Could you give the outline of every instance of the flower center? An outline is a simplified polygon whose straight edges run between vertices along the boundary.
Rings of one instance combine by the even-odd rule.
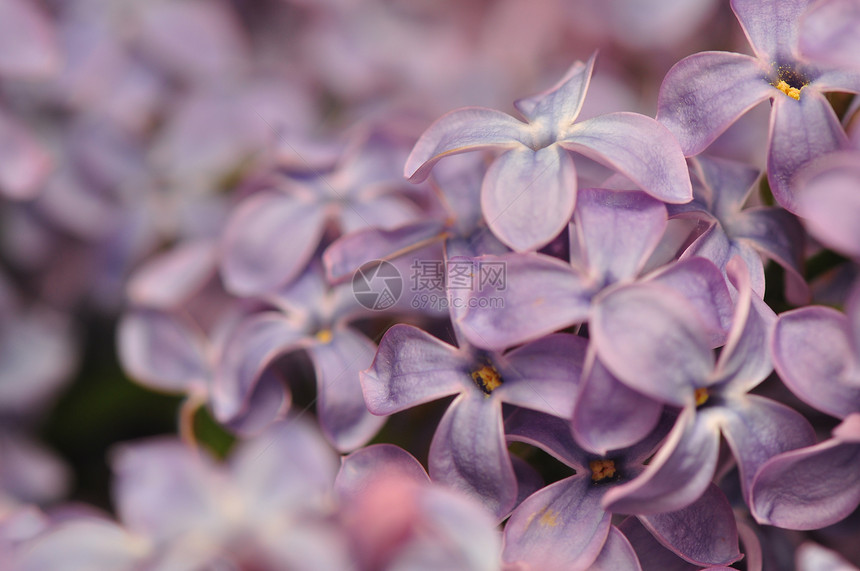
[[[694,390],[694,395],[696,406],[699,407],[703,405],[708,401],[709,397],[709,392],[707,388],[698,388]]]
[[[613,460],[605,459],[601,459],[597,460],[593,460],[589,462],[589,467],[592,472],[591,478],[593,482],[599,482],[603,480],[613,478],[616,474],[616,468]]]
[[[479,388],[488,395],[502,384],[502,380],[496,369],[490,365],[486,365],[471,373],[471,376]]]
[[[796,100],[800,100],[801,90],[809,83],[803,75],[791,67],[785,66],[778,66],[776,82],[771,84],[777,89],[786,95]]]
[[[323,344],[328,344],[332,339],[333,335],[330,329],[321,329],[321,330],[317,332],[315,336],[316,340]]]
[[[800,100],[800,91],[802,87],[798,88],[790,86],[785,80],[781,80],[774,86],[779,90],[790,97],[796,100]]]

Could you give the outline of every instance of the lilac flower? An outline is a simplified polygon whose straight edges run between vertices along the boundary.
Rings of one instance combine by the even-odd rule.
[[[701,496],[713,478],[719,453],[720,433],[724,434],[738,462],[744,499],[749,503],[751,485],[757,469],[767,460],[778,453],[808,445],[815,441],[811,425],[796,411],[775,401],[747,393],[765,379],[772,367],[767,349],[775,317],[769,307],[752,293],[746,267],[738,257],[728,263],[727,271],[738,292],[731,333],[717,360],[692,307],[655,284],[636,284],[619,288],[608,294],[590,322],[590,331],[599,355],[608,369],[629,386],[663,402],[684,408],[668,439],[641,476],[609,492],[605,501],[609,509],[637,513],[652,513],[683,508]]]
[[[752,494],[753,514],[760,523],[791,529],[815,529],[827,526],[844,519],[860,505],[860,484],[852,478],[846,478],[846,474],[854,472],[860,467],[860,413],[851,413],[833,432],[833,437],[816,445],[794,450],[777,455],[762,465],[753,483]]]
[[[471,498],[454,490],[433,484],[419,462],[407,452],[393,445],[379,444],[366,447],[343,458],[334,486],[340,503],[340,516],[361,569],[399,569],[410,568],[431,569],[494,570],[500,567],[501,540],[492,514]]]
[[[429,466],[431,478],[462,490],[479,499],[500,519],[509,513],[517,499],[517,482],[504,438],[502,426],[502,403],[514,404],[563,417],[571,415],[586,340],[567,334],[557,334],[532,342],[507,353],[481,351],[463,342],[458,349],[412,326],[398,323],[385,333],[371,367],[360,376],[367,408],[374,414],[387,415],[450,395],[457,395],[439,424],[430,447]]]
[[[631,113],[612,113],[576,123],[592,72],[595,56],[585,63],[576,62],[560,82],[548,91],[514,102],[526,123],[499,111],[477,107],[457,109],[440,118],[420,137],[406,163],[404,173],[411,181],[418,182],[424,180],[437,161],[448,155],[482,149],[505,150],[492,164],[484,178],[481,194],[482,211],[492,231],[502,242],[518,251],[534,250],[546,244],[563,230],[574,211],[576,196],[576,170],[567,150],[574,151],[604,163],[621,172],[649,194],[666,202],[681,203],[689,201],[692,197],[689,179],[674,141],[670,134],[648,117]]]
[[[228,465],[217,464],[203,453],[188,448],[172,438],[125,445],[116,452],[112,460],[118,516],[122,526],[91,518],[76,518],[53,526],[19,549],[15,569],[64,569],[64,559],[71,556],[80,569],[124,569],[209,568],[221,566],[311,569],[348,567],[347,545],[332,519],[331,489],[337,468],[336,456],[313,426],[292,418],[252,440],[242,443],[231,455]]]
[[[798,32],[799,20],[811,0],[732,0],[732,7],[754,50],[755,56],[724,52],[703,52],[689,56],[674,66],[665,77],[659,96],[657,119],[675,133],[686,156],[699,154],[742,114],[763,100],[772,99],[767,173],[775,199],[785,208],[794,213],[797,204],[790,181],[799,168],[816,157],[847,146],[847,139],[832,108],[822,94],[831,91],[860,92],[860,71],[798,54]]]
[[[806,307],[782,314],[777,322],[773,342],[774,364],[780,376],[792,392],[805,402],[826,413],[844,420],[833,432],[833,437],[814,446],[781,454],[762,466],[753,486],[754,514],[760,522],[792,529],[809,529],[827,526],[844,518],[860,504],[860,486],[856,481],[844,479],[845,470],[856,470],[860,461],[860,334],[860,289],[856,287],[846,305],[846,314],[825,307]]]
[[[607,505],[606,496],[645,470],[644,463],[652,454],[671,426],[672,415],[664,415],[660,423],[644,440],[632,447],[611,451],[602,456],[586,453],[573,442],[567,423],[534,411],[520,410],[509,416],[505,426],[508,438],[538,446],[575,470],[577,474],[545,487],[528,498],[514,511],[505,528],[503,558],[507,562],[524,562],[536,569],[586,569],[596,558],[607,540],[613,508]],[[706,494],[690,507],[674,512],[640,516],[640,520],[660,542],[685,560],[702,565],[727,565],[739,559],[736,524],[728,501],[715,485],[711,485]]]
[[[459,320],[465,336],[475,345],[491,349],[499,349],[539,337],[562,328],[587,321],[594,307],[601,302],[602,292],[612,291],[613,286],[636,280],[664,233],[667,223],[666,206],[641,192],[622,192],[600,189],[581,189],[571,234],[571,260],[569,264],[547,256],[532,253],[482,257],[483,262],[502,262],[506,264],[505,303],[501,309],[481,302],[481,298],[499,294],[490,288],[468,293],[473,300]],[[728,327],[731,303],[722,277],[711,262],[699,258],[669,265],[640,279],[665,283],[695,299],[716,340],[723,338]]]
[[[417,218],[419,213],[415,204],[399,193],[399,178],[395,175],[400,156],[397,144],[372,137],[365,141],[355,141],[337,162],[326,167],[309,165],[311,172],[306,174],[274,175],[269,180],[270,188],[245,199],[232,214],[223,236],[222,275],[228,290],[237,295],[245,296],[266,294],[286,285],[301,273],[320,244],[327,226],[332,222],[341,234],[367,227],[379,227],[390,229]]]
[[[803,241],[803,229],[793,216],[780,208],[761,207],[743,208],[755,186],[759,175],[757,170],[739,163],[701,155],[691,160],[694,176],[694,200],[686,205],[669,205],[670,217],[697,217],[709,226],[682,254],[681,259],[692,256],[701,256],[711,260],[725,272],[725,266],[732,257],[739,256],[747,266],[751,279],[753,291],[760,297],[764,297],[765,288],[764,269],[761,256],[769,257],[781,265],[786,271],[787,292],[790,299],[805,302],[809,297],[808,288],[801,274]]]
[[[369,366],[376,351],[376,344],[349,324],[356,317],[366,316],[372,312],[358,304],[349,284],[330,288],[323,277],[321,267],[315,262],[291,286],[266,299],[275,308],[250,314],[237,323],[226,340],[220,355],[213,387],[213,407],[216,417],[223,422],[229,422],[248,409],[253,395],[259,394],[257,386],[276,379],[267,370],[276,358],[291,351],[306,349],[315,367],[317,394],[316,405],[318,418],[325,435],[339,450],[348,451],[364,445],[379,429],[385,420],[368,413],[359,384],[359,372]]]
[[[227,338],[246,311],[213,283],[217,270],[217,248],[211,241],[200,241],[181,245],[170,252],[151,259],[137,271],[130,281],[128,289],[133,306],[122,318],[118,326],[117,343],[121,365],[134,380],[155,390],[187,395],[186,403],[181,412],[180,425],[182,430],[189,430],[192,415],[200,404],[214,401],[213,389],[218,365]],[[270,371],[265,371],[244,405],[229,420],[230,427],[239,431],[252,433],[267,425],[289,408],[290,396],[280,379]]]
[[[778,374],[788,388],[802,400],[815,408],[835,417],[844,418],[853,413],[860,412],[860,287],[855,287],[845,304],[845,314],[831,308],[811,306],[798,309],[781,314],[775,326],[772,348],[774,365]]]

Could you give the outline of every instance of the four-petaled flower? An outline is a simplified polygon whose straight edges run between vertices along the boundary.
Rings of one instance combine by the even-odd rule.
[[[669,203],[684,203],[692,198],[691,184],[677,143],[669,132],[651,118],[628,112],[613,113],[576,122],[589,84],[596,55],[584,63],[577,61],[551,90],[514,102],[526,123],[497,110],[475,107],[462,108],[444,115],[429,127],[419,139],[406,162],[404,173],[413,183],[426,179],[436,162],[448,155],[482,149],[505,150],[490,166],[483,181],[481,199],[484,216],[494,234],[505,244],[518,251],[536,250],[549,242],[565,228],[574,212],[577,186],[575,165],[567,151],[574,151],[609,166],[623,174],[650,195]]]

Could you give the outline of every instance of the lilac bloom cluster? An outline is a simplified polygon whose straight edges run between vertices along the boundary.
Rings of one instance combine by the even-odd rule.
[[[428,3],[373,0],[67,0],[0,0],[0,480],[0,571],[260,569],[265,570],[681,570],[814,571],[860,567],[860,198],[860,0],[563,0]],[[176,434],[144,429],[110,436],[100,491],[73,482],[95,468],[64,461],[58,433],[119,403],[82,396],[105,348],[85,336],[107,322],[122,373],[141,395],[164,394]],[[89,398],[96,404],[63,418],[68,403]]]

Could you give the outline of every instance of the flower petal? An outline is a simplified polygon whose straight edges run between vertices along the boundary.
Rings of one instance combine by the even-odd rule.
[[[303,508],[320,509],[327,503],[338,468],[338,457],[313,423],[307,419],[293,417],[274,424],[257,437],[242,442],[230,456],[230,470],[250,512],[249,517],[257,521],[263,521],[277,514],[296,512]]]
[[[636,277],[662,237],[668,223],[666,208],[662,203],[641,192],[622,192],[598,189],[580,189],[574,218],[578,241],[584,251],[587,265],[591,273],[596,275],[598,284],[608,284]]]
[[[801,414],[784,405],[757,395],[748,395],[740,399],[732,399],[729,406],[721,407],[720,425],[738,463],[744,500],[749,503],[750,488],[756,473],[762,464],[777,454],[798,448],[813,445],[816,440],[813,428]]]
[[[647,397],[623,384],[607,370],[593,352],[587,362],[571,422],[574,436],[577,442],[588,450],[604,456],[608,451],[628,447],[642,440],[657,426],[663,406],[660,402]]]
[[[505,280],[502,292],[489,285],[479,291],[468,292],[467,309],[459,318],[459,323],[466,338],[475,346],[499,351],[514,345],[539,338],[554,331],[586,320],[589,311],[591,295],[590,286],[569,265],[557,259],[539,254],[530,253],[496,256],[487,256],[477,259],[483,263],[500,263],[505,269]],[[500,308],[494,298],[503,300]]]
[[[612,488],[604,497],[603,505],[612,513],[653,514],[678,510],[690,505],[701,497],[713,479],[719,452],[720,435],[717,416],[706,409],[698,412],[693,408],[685,408],[666,441],[643,472],[633,480]]]
[[[737,528],[731,505],[723,492],[711,483],[699,500],[685,508],[676,511],[645,516],[638,518],[662,545],[687,561],[701,565],[728,565],[742,558],[739,549]]]
[[[505,402],[554,415],[563,418],[569,418],[572,413],[577,393],[577,388],[584,363],[587,340],[571,334],[559,333],[531,342],[495,359],[499,371],[503,380],[502,385],[494,393]]]
[[[600,489],[591,485],[590,479],[582,475],[576,475],[548,486],[529,497],[514,511],[504,529],[503,560],[508,563],[523,562],[535,569],[551,569],[584,570],[597,558],[609,534],[611,515],[600,507]]]
[[[858,15],[858,3],[854,0],[826,0],[817,3],[805,12],[800,22],[799,37],[799,49],[802,55],[817,61],[825,61],[833,64],[860,67],[860,15]]]
[[[818,529],[840,521],[856,509],[860,501],[860,479],[845,477],[850,473],[855,473],[860,465],[860,443],[844,443],[836,439],[830,439],[814,446],[780,454],[764,464],[753,481],[751,503],[754,517],[758,522],[788,529]]]
[[[375,414],[386,415],[463,391],[471,380],[469,376],[472,363],[466,355],[450,345],[416,327],[405,324],[396,324],[385,333],[370,367],[361,373],[361,383],[367,408]]]
[[[858,569],[836,552],[808,541],[798,546],[795,554],[797,567],[798,571],[854,571]]]
[[[661,86],[658,101],[657,120],[668,128],[677,139],[685,156],[698,155],[743,114],[757,104],[773,96],[773,88],[767,80],[770,70],[757,59],[746,55],[726,52],[701,52],[683,59],[668,71]]]
[[[694,170],[705,186],[703,190],[707,193],[712,213],[724,223],[742,210],[744,204],[753,190],[753,186],[759,178],[760,173],[758,169],[744,163],[699,154],[692,162]]]
[[[803,250],[805,238],[803,228],[795,216],[781,209],[761,207],[751,208],[737,214],[725,227],[735,240],[743,241],[749,244],[759,252],[778,263],[786,270],[787,292],[791,299],[801,304],[808,303],[809,289],[802,276],[803,258]]]
[[[395,474],[394,478],[403,478],[413,481],[418,484],[429,484],[430,480],[422,465],[410,453],[392,444],[375,444],[360,449],[342,458],[340,468],[335,483],[335,490],[340,498],[354,497],[371,485],[372,481],[379,476]]]
[[[795,180],[797,191],[797,212],[803,218],[810,233],[830,247],[856,258],[860,258],[860,227],[856,224],[860,211],[860,193],[855,192],[860,180],[860,153],[853,151],[846,151],[827,154],[800,171]]]
[[[680,257],[681,261],[696,257],[701,257],[711,261],[725,274],[725,268],[730,259],[736,256],[742,257],[750,272],[754,291],[760,297],[764,298],[765,286],[764,265],[759,254],[750,247],[731,239],[719,223],[715,223],[691,243]]]
[[[776,323],[772,345],[774,365],[778,374],[789,389],[803,401],[820,410],[834,416],[843,417],[860,409],[860,377],[848,323],[844,315],[832,309],[823,307],[806,307],[781,314]]]
[[[668,548],[664,547],[640,521],[638,517],[627,517],[618,527],[624,534],[635,550],[641,566],[644,571],[661,571],[665,570],[678,571],[699,571],[701,566],[685,562]]]
[[[768,180],[774,197],[783,208],[792,212],[797,212],[797,198],[795,194],[793,178],[801,168],[816,158],[837,150],[848,148],[849,144],[847,137],[831,105],[821,93],[812,88],[802,90],[799,101],[787,96],[774,97],[769,134],[769,149],[767,163]]]
[[[525,408],[520,408],[506,415],[504,426],[508,440],[526,443],[538,447],[565,464],[578,471],[587,471],[587,467],[589,455],[577,445],[573,439],[568,422],[557,417]]]
[[[309,346],[308,351],[313,361],[316,374],[317,398],[317,415],[324,434],[339,451],[350,451],[364,445],[371,439],[385,422],[385,418],[373,415],[366,407],[358,374],[369,367],[377,350],[376,345],[364,335],[349,328],[341,328],[333,331],[331,339],[327,341],[319,341]]]
[[[166,438],[139,443],[122,445],[112,453],[110,462],[114,475],[114,495],[119,516],[128,529],[142,534],[156,541],[166,540],[178,534],[194,529],[201,532],[212,531],[220,525],[216,498],[224,491],[222,482],[217,475],[218,468],[206,454],[197,454],[177,440]]]
[[[602,549],[596,560],[588,569],[588,571],[614,571],[623,569],[629,571],[642,571],[637,554],[633,547],[624,535],[616,527],[612,526]]]
[[[500,519],[506,516],[513,507],[517,497],[517,482],[503,434],[501,406],[500,400],[476,391],[458,396],[451,404],[440,422],[431,444],[428,458],[429,470],[432,479],[458,489],[479,500]]]
[[[692,401],[693,389],[703,385],[713,369],[714,359],[709,342],[695,308],[682,296],[659,283],[643,282],[614,289],[599,300],[594,306],[589,324],[592,339],[602,363],[620,380],[634,389],[663,402],[680,406]]]
[[[550,89],[533,96],[517,100],[514,104],[517,109],[529,122],[544,121],[556,127],[560,130],[572,124],[579,114],[590,82],[597,53],[595,52],[586,63],[578,61],[571,66],[560,81]]]
[[[115,523],[97,518],[86,517],[62,522],[39,535],[20,549],[14,558],[13,568],[19,571],[41,571],[47,569],[59,571],[72,571],[82,569],[108,569],[126,571],[140,568],[147,553],[146,547],[141,551],[141,538],[130,533]]]
[[[773,61],[778,61],[784,58],[793,56],[797,45],[800,17],[813,0],[732,0],[731,5],[750,43],[759,57]]]
[[[482,211],[492,232],[504,243],[516,251],[534,251],[547,244],[566,227],[574,211],[577,183],[573,160],[564,149],[555,144],[535,151],[525,147],[513,149],[499,156],[488,169],[483,182],[481,194]]]
[[[574,124],[558,143],[565,148],[582,154],[589,158],[607,165],[626,176],[648,194],[662,201],[672,203],[685,203],[692,199],[692,188],[686,162],[674,136],[667,128],[649,117],[630,112],[619,112],[596,117]]]
[[[734,305],[722,273],[711,261],[697,256],[667,265],[648,276],[647,281],[667,286],[680,294],[695,307],[697,316],[702,320],[702,330],[709,339],[712,347],[717,347],[724,344],[732,322]]]
[[[332,282],[337,282],[350,277],[362,266],[368,262],[393,258],[410,251],[429,241],[443,238],[444,224],[438,221],[428,220],[404,225],[392,230],[376,228],[367,228],[342,236],[327,247],[322,258],[326,271],[327,278]]]
[[[182,244],[162,255],[151,258],[136,270],[127,287],[129,300],[133,303],[163,309],[175,308],[189,299],[214,277],[217,266],[217,247],[212,241],[200,240]]]
[[[287,352],[301,347],[306,341],[306,332],[280,313],[271,311],[256,314],[242,321],[226,341],[218,364],[212,389],[212,400],[213,410],[217,418],[222,421],[228,421],[241,412],[251,395],[262,371],[277,357]]]
[[[738,292],[732,327],[726,343],[722,350],[713,375],[714,382],[723,384],[724,390],[743,394],[755,387],[773,370],[768,349],[776,317],[769,306],[752,293],[747,265],[739,257],[735,257],[727,263],[727,274]]]
[[[278,420],[284,418],[292,403],[292,396],[282,377],[274,369],[264,369],[247,398],[245,405],[236,416],[224,423],[227,428],[239,436],[245,438],[255,436]]]
[[[420,182],[426,179],[437,161],[448,155],[483,149],[509,149],[519,146],[527,135],[527,126],[511,116],[496,110],[477,107],[466,107],[449,112],[438,119],[424,132],[416,143],[405,163],[404,174],[411,182]]]
[[[118,348],[120,359],[125,370],[138,381],[152,388],[174,392],[185,392],[196,388],[206,390],[212,379],[203,338],[199,331],[179,317],[162,311],[138,309],[124,316],[118,327]]]
[[[241,203],[231,217],[224,232],[222,244],[222,276],[228,289],[239,296],[250,296],[268,293],[287,283],[301,272],[319,243],[324,227],[324,209],[320,204],[295,197],[276,191],[269,191],[252,196]]]

